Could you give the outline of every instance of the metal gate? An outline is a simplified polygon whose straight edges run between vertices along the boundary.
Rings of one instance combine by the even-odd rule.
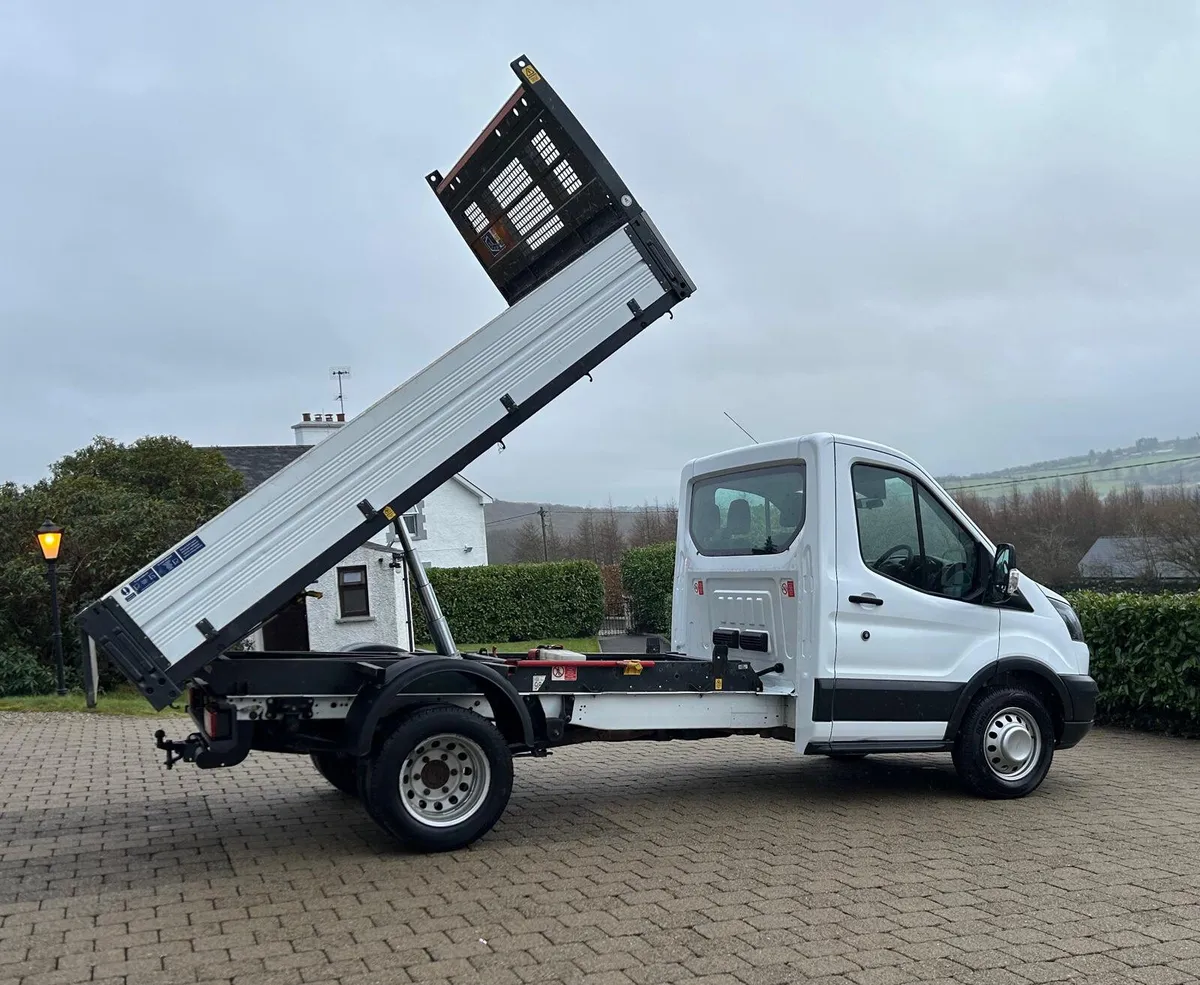
[[[599,633],[603,637],[628,635],[632,633],[632,620],[631,599],[627,596],[622,596],[619,600],[606,604],[605,611]]]

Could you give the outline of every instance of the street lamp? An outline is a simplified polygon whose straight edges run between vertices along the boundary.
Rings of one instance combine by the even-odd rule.
[[[48,578],[51,590],[52,608],[53,639],[57,678],[57,692],[59,696],[66,696],[65,678],[57,584],[57,561],[61,544],[63,528],[47,520],[37,531],[37,539],[48,569]]]

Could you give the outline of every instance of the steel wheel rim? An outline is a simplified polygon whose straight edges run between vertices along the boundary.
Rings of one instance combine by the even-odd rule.
[[[1035,719],[1027,710],[1016,707],[1007,707],[990,717],[985,731],[983,753],[988,766],[994,775],[1003,781],[1014,783],[1023,780],[1036,768],[1041,756],[1043,741],[1041,731]]]
[[[443,733],[420,740],[402,763],[400,778],[400,799],[408,814],[423,825],[433,827],[448,827],[468,819],[480,809],[490,788],[491,768],[485,752],[477,742],[459,734]]]

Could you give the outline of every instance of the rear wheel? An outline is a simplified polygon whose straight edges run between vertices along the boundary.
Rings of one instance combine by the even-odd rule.
[[[506,741],[490,721],[471,711],[451,705],[422,707],[402,717],[360,768],[360,790],[369,815],[396,839],[421,852],[449,851],[464,847],[486,834],[500,818],[509,800],[513,779],[512,757]]]
[[[356,797],[358,793],[357,761],[353,756],[324,752],[315,752],[310,754],[310,758],[320,774],[333,786],[345,794]]]
[[[974,794],[994,799],[1015,798],[1029,794],[1041,784],[1051,765],[1054,748],[1054,727],[1052,718],[1040,698],[1030,691],[1020,687],[989,688],[977,697],[965,716],[955,741],[953,760],[960,778]]]

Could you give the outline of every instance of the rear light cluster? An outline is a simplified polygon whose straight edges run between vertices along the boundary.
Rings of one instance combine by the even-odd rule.
[[[233,735],[235,710],[230,706],[221,704],[217,702],[210,702],[204,708],[201,717],[201,726],[208,739],[221,740],[229,738]]]

